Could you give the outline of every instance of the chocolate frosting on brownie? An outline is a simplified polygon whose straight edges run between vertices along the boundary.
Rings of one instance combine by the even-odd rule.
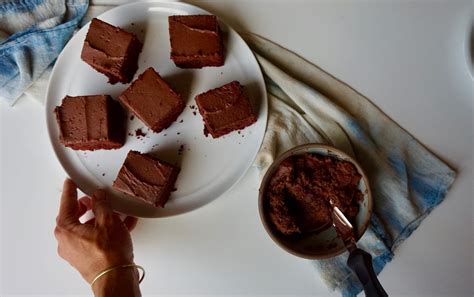
[[[141,43],[135,35],[95,18],[91,22],[84,44],[83,49],[81,54],[81,58],[95,69],[109,77],[109,83],[115,83],[118,81],[125,83],[129,82],[132,78],[138,67],[137,59],[142,47]]]
[[[169,29],[171,48],[171,57],[177,66],[183,68],[199,68],[207,66],[220,66],[224,64],[224,50],[222,34],[215,16],[211,15],[190,15],[186,16],[169,16]]]
[[[170,18],[174,23],[171,29],[172,47],[173,54],[182,55],[205,55],[220,53],[221,49],[220,35],[218,25],[215,16],[172,16]]]
[[[86,41],[94,48],[100,51],[105,53],[108,57],[122,57],[126,55],[128,50],[128,45],[136,38],[134,34],[125,31],[119,28],[102,21],[98,19],[93,19],[89,29],[91,33],[87,34]]]
[[[200,112],[203,117],[205,124],[205,133],[209,132],[215,138],[235,130],[242,129],[256,122],[256,118],[252,111],[250,103],[243,91],[243,88],[237,80],[220,87],[201,94],[196,97],[196,101]]]
[[[119,100],[126,106],[151,129],[156,132],[160,132],[161,130],[170,126],[184,109],[184,103],[179,94],[174,91],[152,68],[148,68],[145,72],[140,75],[132,84],[132,85],[119,96]]]
[[[159,206],[163,207],[169,198],[170,193],[174,186],[179,170],[180,169],[154,158],[149,155],[140,153],[135,151],[130,151],[116,179],[113,184],[113,187],[132,196],[139,198],[144,201],[155,206]]]
[[[64,145],[77,150],[84,150],[107,149],[118,148],[122,146],[124,142],[124,137],[123,112],[118,103],[106,95],[98,95],[96,96],[82,96],[74,97],[66,96],[63,100],[61,105],[55,108],[56,117],[60,130],[60,140]]]

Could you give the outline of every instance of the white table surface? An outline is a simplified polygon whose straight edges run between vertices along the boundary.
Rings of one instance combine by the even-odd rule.
[[[473,211],[473,82],[466,59],[466,38],[473,23],[473,1],[445,1],[437,2],[419,1],[387,2],[380,4],[376,2],[291,1],[189,1],[216,14],[236,28],[255,32],[288,47],[358,89],[414,135],[458,170],[459,175],[447,198],[397,251],[396,256],[381,273],[380,280],[392,296],[473,296]],[[141,220],[133,234],[136,262],[145,266],[148,274],[141,287],[144,295],[177,296],[211,295],[216,296],[276,296],[331,295],[307,261],[289,255],[273,244],[262,228],[257,214],[257,171],[252,169],[234,189],[207,206],[185,215],[165,219]],[[1,221],[0,296],[21,295],[39,296],[90,295],[89,287],[72,268],[57,256],[53,231],[61,187],[65,174],[55,157],[48,141],[43,106],[32,100],[23,99],[12,108],[0,103],[0,209]]]

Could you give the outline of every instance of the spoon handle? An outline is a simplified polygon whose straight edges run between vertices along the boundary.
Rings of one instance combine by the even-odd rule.
[[[355,272],[360,281],[363,286],[366,297],[386,297],[388,296],[384,289],[378,280],[377,276],[373,269],[372,262],[372,258],[370,254],[361,249],[357,248],[352,250],[347,261],[347,265]]]

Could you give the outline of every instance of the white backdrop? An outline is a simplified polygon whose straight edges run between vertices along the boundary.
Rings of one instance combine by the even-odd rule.
[[[354,87],[372,100],[410,132],[459,171],[458,177],[444,202],[424,221],[420,227],[400,248],[394,259],[381,274],[380,279],[391,296],[472,296],[474,227],[472,202],[473,196],[473,130],[474,83],[466,60],[467,38],[473,23],[474,8],[471,1],[446,1],[435,2],[424,1],[396,2],[284,1],[188,1],[216,14],[236,29],[255,32],[291,49]],[[307,262],[287,254],[274,245],[265,233],[259,221],[257,207],[257,172],[253,168],[233,190],[209,205],[188,214],[172,218],[140,221],[133,235],[137,263],[144,265],[147,270],[147,277],[142,285],[144,295],[177,296],[215,295],[236,296],[285,296],[330,296],[329,292]],[[25,97],[12,108],[0,104],[0,214],[1,218],[0,249],[0,296],[63,296],[67,293],[90,295],[89,287],[72,268],[57,256],[53,229],[64,172],[55,158],[48,141],[43,106]],[[123,3],[128,1],[94,1],[89,16],[110,8],[107,4]]]

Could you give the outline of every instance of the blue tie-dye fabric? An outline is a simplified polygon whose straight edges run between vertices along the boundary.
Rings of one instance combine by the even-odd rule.
[[[71,36],[88,8],[88,0],[13,0],[0,2],[0,31],[6,39],[0,42],[0,100],[12,105],[23,93],[55,60]],[[20,28],[20,30],[11,32],[15,28]]]

